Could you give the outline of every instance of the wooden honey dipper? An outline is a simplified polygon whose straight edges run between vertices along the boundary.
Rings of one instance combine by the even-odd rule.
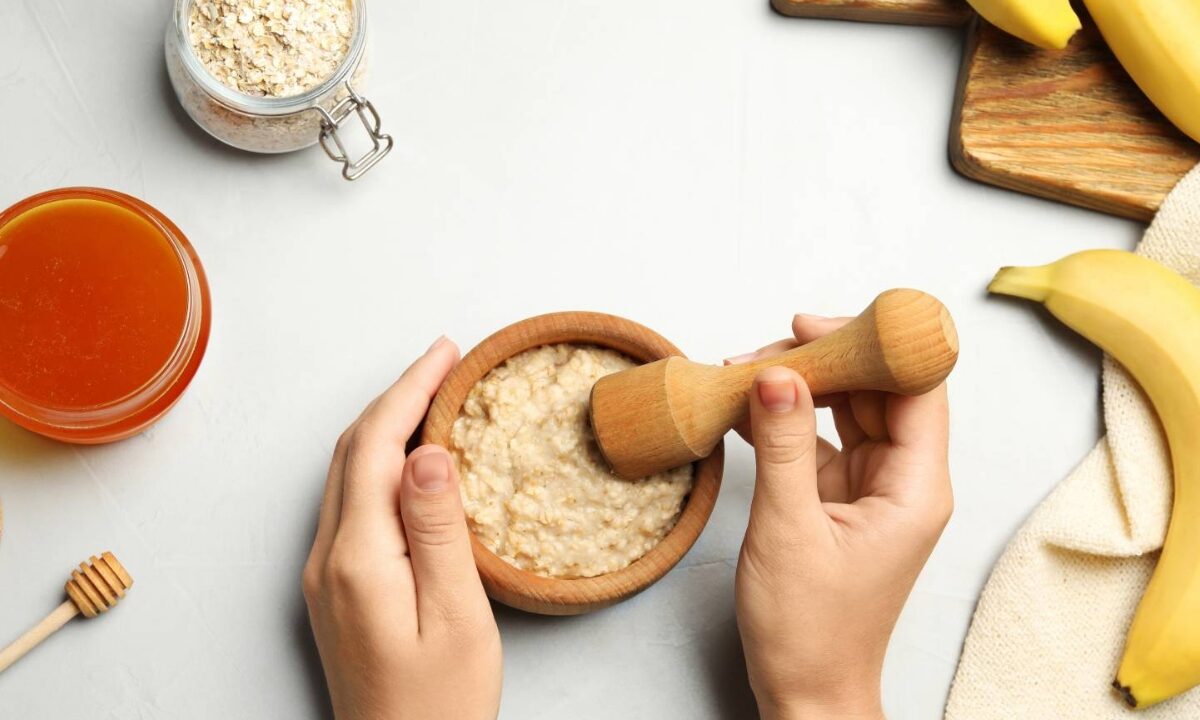
[[[829,335],[775,356],[743,364],[722,367],[695,363],[680,357],[668,358],[600,378],[591,391],[590,421],[600,450],[617,476],[629,479],[641,478],[706,457],[727,432],[748,416],[748,394],[759,371],[772,366],[786,366],[801,374],[815,395],[861,390],[874,390],[917,396],[938,386],[954,367],[958,353],[958,337],[946,306],[932,296],[916,290],[896,289],[883,292],[859,316]]]
[[[68,599],[45,618],[7,647],[0,651],[0,673],[6,669],[81,612],[87,618],[95,617],[114,607],[132,585],[133,580],[117,559],[110,552],[104,552],[100,557],[92,556],[87,564],[81,563],[78,570],[74,570],[65,587]]]

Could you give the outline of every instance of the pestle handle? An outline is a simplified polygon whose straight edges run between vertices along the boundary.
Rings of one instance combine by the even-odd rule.
[[[727,381],[737,385],[739,393],[748,391],[756,375],[766,367],[785,366],[804,377],[814,395],[861,390],[875,390],[906,395],[921,395],[943,382],[953,368],[957,358],[958,341],[953,322],[945,306],[933,296],[915,290],[900,289],[884,292],[860,315],[830,334],[804,345],[774,356],[726,368]]]
[[[746,418],[749,410],[749,393],[758,372],[770,366],[787,366],[803,376],[814,396],[847,391],[874,390],[916,396],[937,387],[952,370],[958,355],[958,338],[948,310],[934,297],[916,290],[900,289],[883,292],[860,315],[830,334],[782,354],[739,365],[716,367],[673,357],[605,376],[596,382],[591,394],[590,421],[598,449],[618,476],[634,480],[708,456],[728,430]]]

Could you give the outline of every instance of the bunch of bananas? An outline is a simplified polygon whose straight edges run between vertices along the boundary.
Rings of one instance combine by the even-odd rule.
[[[1085,5],[1115,55],[1140,88],[1167,118],[1192,139],[1200,141],[1200,3],[1196,0],[1084,0]],[[1001,29],[1038,46],[1055,49],[1062,49],[1082,24],[1068,0],[968,0],[978,13]]]
[[[1171,519],[1160,559],[1133,619],[1114,685],[1132,707],[1148,707],[1200,684],[1200,290],[1176,273],[1149,259],[1123,251],[1098,250],[1076,253],[1047,266],[1003,268],[988,288],[992,292],[1040,301],[1056,317],[1113,356],[1141,385],[1160,418],[1171,451],[1175,492]],[[1137,5],[1139,0],[1115,0]]]

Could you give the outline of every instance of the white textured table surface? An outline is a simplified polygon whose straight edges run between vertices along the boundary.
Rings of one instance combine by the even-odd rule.
[[[0,493],[6,516],[0,551],[0,638],[7,640],[55,606],[71,566],[103,548],[116,551],[138,582],[127,602],[102,620],[73,623],[0,678],[0,718],[322,718],[328,710],[299,591],[299,570],[308,549],[328,456],[340,430],[440,332],[468,347],[504,324],[543,311],[592,308],[632,317],[662,332],[694,357],[714,361],[785,335],[793,311],[854,314],[882,288],[913,285],[941,296],[956,316],[964,350],[952,383],[956,514],[912,595],[892,642],[884,677],[885,703],[893,719],[939,717],[975,599],[1006,538],[1098,437],[1098,355],[1028,307],[986,299],[984,284],[1000,264],[1041,262],[1086,246],[1132,247],[1141,230],[1134,224],[974,184],[951,172],[944,147],[961,42],[956,32],[786,19],[755,2],[631,3],[555,0],[504,3],[401,0],[372,3],[374,74],[367,89],[399,143],[393,155],[358,184],[345,183],[318,148],[278,158],[241,154],[210,140],[180,112],[165,78],[161,45],[169,4],[144,0],[3,0],[0,7],[0,207],[57,185],[101,185],[139,195],[168,214],[191,238],[208,270],[214,301],[213,337],[206,359],[188,394],[166,419],[144,435],[111,446],[75,449],[0,423]],[[505,648],[504,718],[741,718],[753,715],[734,623],[731,582],[751,487],[751,454],[732,439],[723,493],[704,536],[679,568],[641,597],[590,617],[551,620],[499,610]]]

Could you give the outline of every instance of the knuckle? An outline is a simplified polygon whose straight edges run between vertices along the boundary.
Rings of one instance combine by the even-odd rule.
[[[311,560],[306,565],[302,573],[301,580],[301,586],[304,598],[311,604],[321,595],[321,572]]]
[[[347,440],[347,451],[349,456],[353,458],[372,454],[382,443],[383,439],[378,428],[367,420],[359,422]]]
[[[798,461],[811,452],[815,439],[815,433],[811,428],[779,427],[777,428],[759,428],[755,430],[754,435],[757,449],[768,462],[781,463],[789,463]]]
[[[350,434],[349,446],[352,451],[356,448],[373,448],[393,446],[401,439],[390,425],[369,413],[357,421]]]
[[[346,445],[346,466],[350,472],[346,478],[347,484],[352,484],[358,470],[375,467],[388,467],[403,460],[403,445],[400,440],[383,429],[363,421],[348,439]]]
[[[353,597],[361,594],[366,583],[365,574],[352,567],[340,566],[331,567],[327,575],[328,583],[331,593],[335,597]]]
[[[449,544],[455,540],[460,529],[464,524],[463,518],[447,503],[431,503],[415,503],[410,506],[406,524],[406,529],[412,541],[423,545],[436,546]]]
[[[324,584],[335,594],[357,594],[372,584],[373,573],[372,564],[364,561],[351,553],[343,552],[332,552],[323,575]]]
[[[335,445],[334,452],[334,456],[344,456],[347,452],[350,445],[352,436],[355,430],[355,426],[351,426],[339,436]]]

